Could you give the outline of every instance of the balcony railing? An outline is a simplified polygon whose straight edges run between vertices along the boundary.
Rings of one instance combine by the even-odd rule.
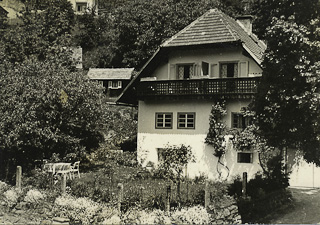
[[[230,78],[208,79],[202,79],[180,80],[167,80],[145,81],[141,81],[138,87],[137,91],[138,97],[142,98],[146,97],[159,96],[209,96],[213,97],[215,96],[219,97],[242,96],[240,95],[253,96],[257,91],[257,85],[261,77],[247,77],[245,78]]]

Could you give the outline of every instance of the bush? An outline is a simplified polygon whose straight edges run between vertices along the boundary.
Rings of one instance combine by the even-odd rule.
[[[281,207],[281,206],[290,204],[292,196],[290,192],[286,190],[279,190],[273,192],[262,195],[260,198],[245,198],[241,197],[237,199],[238,209],[242,219],[242,223],[260,223],[265,222],[263,218],[270,214]]]
[[[4,197],[4,203],[5,203],[7,207],[11,208],[15,206],[18,202],[19,196],[20,198],[20,193],[14,188],[12,188],[3,193]]]
[[[242,197],[242,182],[239,176],[235,178],[233,183],[228,187],[228,193],[236,197],[237,202],[242,219],[243,222],[247,223],[251,223],[262,222],[261,219],[283,205],[290,203],[291,194],[284,189],[288,186],[288,179],[287,175],[283,174],[276,169],[279,165],[279,157],[274,157],[270,162],[270,173],[267,174],[257,173],[254,178],[249,181],[247,185],[247,197]]]
[[[137,137],[136,135],[132,137],[127,139],[120,144],[121,149],[125,152],[135,152],[137,147]]]
[[[30,189],[32,190],[29,190],[26,194],[24,198],[24,201],[30,204],[31,205],[36,205],[40,203],[45,197],[45,195],[44,195],[39,191],[35,189]]]
[[[111,208],[106,207],[102,204],[100,204],[91,200],[87,198],[75,198],[69,195],[65,195],[65,196],[58,197],[55,202],[55,204],[57,208],[55,209],[57,214],[61,216],[67,216],[72,222],[76,222],[77,221],[81,224],[91,224],[95,222],[95,218],[99,213],[104,212],[105,215],[114,215],[116,212],[116,210]],[[110,213],[106,213],[105,211],[110,211]]]
[[[28,185],[33,187],[37,189],[47,189],[51,188],[51,180],[53,179],[51,174],[46,172],[39,169],[34,169],[36,170],[32,170],[29,176],[24,176],[22,177],[24,186],[25,185],[28,186]]]

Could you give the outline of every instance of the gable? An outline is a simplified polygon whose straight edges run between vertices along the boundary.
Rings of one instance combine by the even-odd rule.
[[[220,48],[224,48],[227,46],[239,46],[247,56],[253,59],[257,65],[261,67],[261,64],[266,46],[263,41],[259,40],[254,34],[248,33],[244,30],[244,27],[240,25],[237,21],[217,9],[212,9],[200,17],[175,35],[163,43],[153,56],[148,61],[120,95],[117,102],[123,102],[132,104],[136,104],[136,97],[134,87],[142,77],[150,76],[162,61],[169,62],[168,54],[179,49],[192,49],[207,48],[211,46],[215,46]]]
[[[253,34],[248,34],[240,24],[235,20],[217,9],[212,9],[200,17],[161,45],[161,47],[176,47],[198,45],[240,42],[242,43],[244,49],[260,64],[262,60],[263,54],[266,48],[265,44],[261,41]]]

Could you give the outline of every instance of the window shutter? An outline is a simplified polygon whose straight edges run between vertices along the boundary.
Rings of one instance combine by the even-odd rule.
[[[239,77],[248,77],[248,61],[243,61],[239,63]]]
[[[218,64],[211,64],[210,78],[211,77],[217,77],[218,79],[219,75],[219,69]]]
[[[176,66],[175,64],[169,64],[169,80],[175,79],[179,79],[177,71]]]
[[[190,78],[199,77],[201,74],[201,68],[199,64],[194,64],[193,67],[194,73],[192,77]]]
[[[112,88],[112,81],[108,81],[108,88]]]

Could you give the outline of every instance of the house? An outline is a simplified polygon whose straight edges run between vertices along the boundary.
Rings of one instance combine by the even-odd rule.
[[[1,5],[0,8],[0,17],[2,17],[6,18],[9,12],[5,10]]]
[[[6,17],[7,17],[9,26],[10,25],[15,25],[19,23],[20,23],[20,19],[17,17],[21,15],[20,11],[25,7],[24,4],[19,1],[15,0],[0,0],[0,14],[1,14]]]
[[[88,77],[92,80],[98,81],[105,89],[105,93],[107,97],[110,101],[115,101],[120,94],[129,83],[131,79],[134,68],[90,68],[88,72]]]
[[[69,0],[72,4],[74,10],[76,14],[83,14],[85,11],[94,9],[96,14],[98,14],[98,0]]]
[[[219,179],[230,180],[235,176],[247,172],[249,180],[261,168],[259,164],[258,151],[238,152],[232,149],[226,153],[222,159],[224,167],[218,162],[218,158],[213,155],[214,149],[204,142],[209,128],[209,117],[213,103],[220,101],[225,101],[227,112],[223,119],[229,128],[242,129],[247,126],[248,121],[241,113],[242,109],[248,106],[256,92],[257,85],[262,74],[261,64],[266,45],[252,33],[252,16],[246,16],[240,17],[235,20],[217,9],[212,9],[203,15],[165,42],[161,46],[122,93],[117,101],[138,105],[138,134],[137,141],[138,161],[144,166],[149,162],[153,162],[156,166],[161,158],[161,151],[168,145],[179,145],[183,144],[191,147],[196,158],[196,162],[188,165],[187,172],[190,177],[204,175],[212,179]]]

